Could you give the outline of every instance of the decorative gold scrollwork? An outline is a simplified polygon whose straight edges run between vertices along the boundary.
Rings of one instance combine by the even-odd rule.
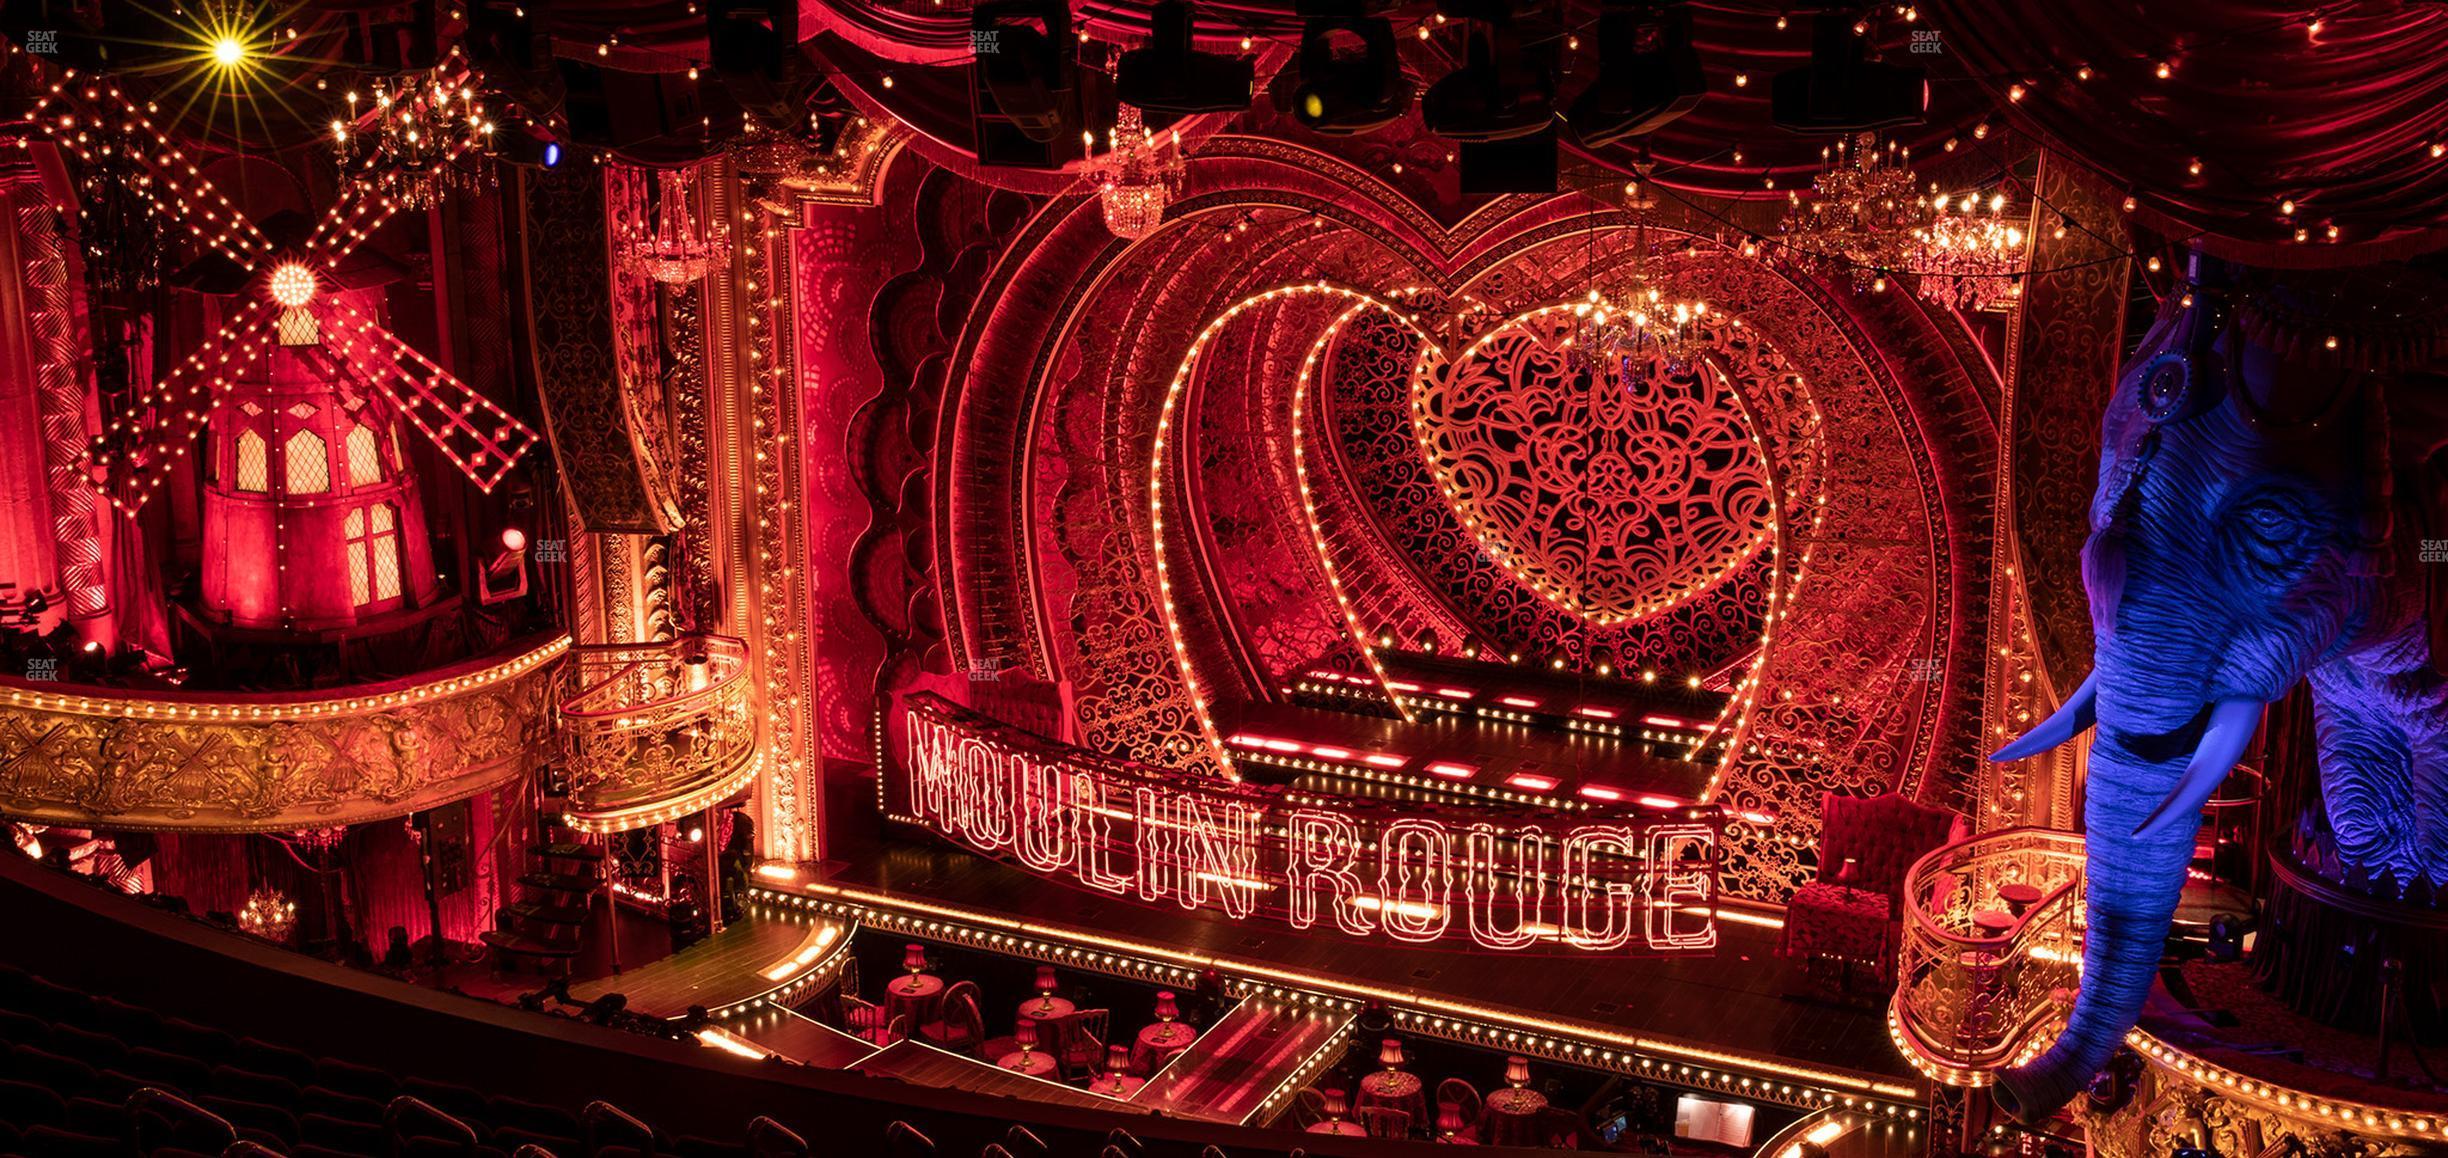
[[[619,832],[671,820],[720,802],[754,778],[758,769],[756,721],[750,711],[747,652],[744,642],[730,637],[690,636],[663,643],[588,645],[574,648],[559,716],[568,769],[567,822],[585,832]]]
[[[397,681],[357,686],[336,694],[218,694],[158,692],[0,680],[0,815],[36,823],[120,829],[225,832],[290,831],[374,822],[461,799],[528,773],[548,754],[556,662],[570,646],[564,635],[509,655],[487,657]]]

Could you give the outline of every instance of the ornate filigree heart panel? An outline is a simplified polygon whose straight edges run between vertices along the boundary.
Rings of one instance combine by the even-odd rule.
[[[1448,362],[1424,353],[1412,371],[1412,421],[1417,442],[1455,515],[1495,561],[1556,606],[1602,626],[1640,619],[1706,592],[1768,544],[1777,512],[1760,445],[1742,399],[1720,364],[1704,354],[1676,362],[1645,341],[1628,357],[1589,358],[1574,348],[1580,321],[1566,305],[1531,311],[1491,330]]]

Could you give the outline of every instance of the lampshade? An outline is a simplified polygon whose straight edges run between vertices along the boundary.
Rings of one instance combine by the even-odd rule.
[[[1526,1057],[1519,1055],[1512,1055],[1507,1058],[1505,1073],[1505,1080],[1511,1085],[1517,1088],[1525,1086],[1529,1079],[1529,1064]]]
[[[1404,1062],[1403,1050],[1399,1039],[1389,1037],[1382,1040],[1379,1058],[1380,1063],[1390,1069],[1399,1068]]]
[[[1436,1126],[1440,1133],[1449,1136],[1459,1133],[1465,1127],[1459,1103],[1452,1101],[1440,1101]]]
[[[905,947],[902,964],[904,969],[912,973],[923,972],[926,966],[924,947],[918,943],[907,943]]]
[[[1339,1119],[1347,1110],[1347,1094],[1344,1089],[1337,1087],[1323,1090],[1323,1111],[1331,1118]]]
[[[1035,970],[1036,988],[1041,993],[1052,993],[1057,987],[1056,969],[1050,965],[1038,965]]]
[[[1022,1019],[1015,1028],[1014,1037],[1015,1042],[1021,1049],[1026,1050],[1034,1048],[1038,1042],[1038,1033],[1037,1024],[1034,1020]]]
[[[1161,1021],[1170,1022],[1179,1018],[1180,1012],[1175,993],[1171,991],[1161,991],[1156,995],[1155,1016]]]
[[[1121,1075],[1127,1073],[1131,1066],[1130,1049],[1127,1045],[1116,1043],[1109,1046],[1105,1069],[1108,1074]]]

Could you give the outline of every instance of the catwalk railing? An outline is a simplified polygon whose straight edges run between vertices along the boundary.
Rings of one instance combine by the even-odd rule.
[[[566,766],[566,821],[578,830],[603,833],[625,831],[671,820],[720,802],[754,778],[758,766],[756,721],[751,711],[746,647],[738,638],[693,636],[663,643],[589,645],[572,648],[559,715]]]
[[[557,636],[403,679],[327,691],[284,693],[201,693],[0,679],[0,817],[76,827],[215,832],[297,831],[366,823],[440,806],[528,774],[550,756],[555,663],[569,648],[567,636]]]
[[[1906,877],[1899,981],[1889,1013],[1890,1032],[1906,1059],[1930,1079],[1958,1086],[1987,1086],[1996,1071],[2037,1055],[2060,1031],[2079,980],[2083,915],[2083,838],[2076,833],[2017,827],[1940,848],[1915,864]]]

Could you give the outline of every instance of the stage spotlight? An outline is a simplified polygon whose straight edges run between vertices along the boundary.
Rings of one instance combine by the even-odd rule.
[[[1249,59],[1199,52],[1193,48],[1193,10],[1187,0],[1161,0],[1151,13],[1151,34],[1147,45],[1122,53],[1117,65],[1116,77],[1119,99],[1143,110],[1184,115],[1241,111],[1250,105],[1254,89],[1254,63]]]
[[[1771,93],[1773,123],[1795,132],[1855,132],[1922,121],[1930,99],[1927,75],[1923,68],[1890,64],[1875,59],[1869,38],[1854,31],[1857,15],[1840,9],[1813,15],[1812,56],[1809,65],[1777,74]]]
[[[1318,18],[1307,21],[1298,57],[1298,84],[1292,93],[1291,110],[1296,121],[1321,135],[1344,136],[1371,132],[1393,123],[1409,109],[1413,95],[1413,84],[1403,73],[1392,25],[1383,18]]]
[[[1691,39],[1691,16],[1687,6],[1677,5],[1661,11],[1610,3],[1598,19],[1599,74],[1572,103],[1565,117],[1580,145],[1595,148],[1652,132],[1691,111],[1705,95],[1701,61]]]
[[[493,153],[496,159],[504,163],[524,168],[553,169],[561,163],[564,153],[562,145],[557,141],[532,132],[512,129],[495,134]]]
[[[234,36],[225,35],[215,39],[210,46],[211,56],[214,64],[223,68],[236,67],[245,61],[248,55],[248,49],[244,42]]]
[[[1422,123],[1432,134],[1454,140],[1473,142],[1498,141],[1528,136],[1548,128],[1554,118],[1552,72],[1526,54],[1510,26],[1499,24],[1478,29],[1470,36],[1465,63],[1431,85],[1420,102]]]

